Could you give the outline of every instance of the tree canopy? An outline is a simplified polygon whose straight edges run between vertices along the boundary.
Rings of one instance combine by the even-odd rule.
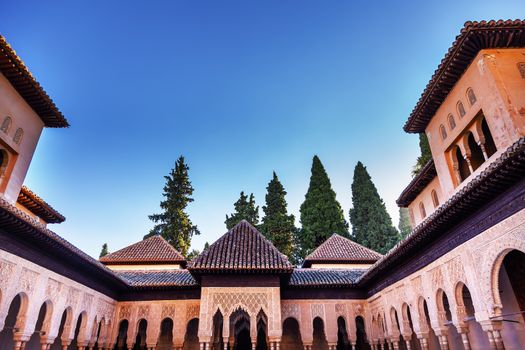
[[[255,200],[252,192],[249,197],[245,195],[244,191],[241,190],[240,197],[234,204],[235,212],[229,216],[226,215],[225,223],[228,230],[232,229],[234,226],[244,219],[254,226],[257,226],[259,221],[259,207],[255,205]]]

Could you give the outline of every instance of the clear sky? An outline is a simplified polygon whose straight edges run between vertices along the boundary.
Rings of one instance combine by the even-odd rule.
[[[402,126],[445,53],[466,20],[519,18],[525,14],[525,1],[307,1],[199,1],[4,1],[0,13],[0,30],[72,124],[70,129],[45,129],[25,183],[67,217],[66,223],[49,227],[96,258],[105,241],[112,252],[141,239],[152,226],[146,215],[158,212],[164,178],[182,153],[189,163],[195,201],[189,208],[190,217],[203,234],[193,239],[193,247],[199,249],[225,232],[225,213],[231,213],[241,190],[254,193],[258,205],[263,205],[266,186],[274,169],[287,190],[289,208],[299,224],[299,210],[308,186],[312,155],[317,154],[324,164],[347,218],[351,202],[351,185],[354,166],[360,159],[367,167],[396,225],[399,217],[395,199],[410,180],[410,171],[418,155],[417,136],[403,133]]]

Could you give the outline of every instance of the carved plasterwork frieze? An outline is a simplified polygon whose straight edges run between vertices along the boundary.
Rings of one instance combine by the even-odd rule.
[[[167,317],[171,318],[173,320],[176,314],[176,306],[174,305],[165,305],[162,307],[162,311],[161,313],[162,319],[166,318]]]
[[[9,281],[11,278],[13,274],[15,266],[14,264],[5,260],[1,259],[0,260],[0,277],[2,281]]]
[[[62,289],[63,284],[60,282],[51,278],[48,278],[48,280],[46,288],[46,296],[52,299],[57,298],[58,298]]]
[[[246,308],[248,313],[256,315],[261,308],[267,313],[269,305],[268,298],[268,294],[259,292],[246,292],[244,293],[217,293],[213,294],[213,305],[217,307],[219,306],[228,315],[232,313],[237,307]]]
[[[324,304],[312,304],[311,307],[311,311],[312,319],[319,317],[324,320],[325,320],[325,311]]]
[[[455,284],[459,281],[466,283],[466,279],[465,274],[463,267],[463,265],[459,256],[448,261],[446,264],[449,275],[449,279],[451,283]]]
[[[186,320],[189,320],[200,317],[199,316],[200,310],[200,306],[197,304],[193,304],[195,305],[188,305],[186,309]]]
[[[82,306],[82,310],[89,310],[93,302],[94,296],[94,295],[88,293],[84,293],[83,295]]]
[[[337,316],[344,316],[346,319],[346,313],[347,315],[346,309],[346,305],[341,303],[337,303],[339,304],[335,304],[335,312]]]
[[[129,320],[131,316],[131,306],[129,305],[123,305],[125,306],[121,306],[119,313],[119,318],[120,320],[125,319]]]
[[[139,320],[142,319],[148,319],[150,312],[150,306],[148,305],[140,305],[138,308],[137,317]]]
[[[66,306],[70,306],[74,309],[75,309],[77,305],[79,300],[80,290],[77,289],[73,287],[69,287],[66,299]]]
[[[300,310],[300,306],[297,304],[286,303],[281,306],[281,316],[283,321],[287,318],[292,317],[296,319],[296,320],[300,322],[300,314],[301,316]]]
[[[31,295],[34,290],[36,282],[37,284],[37,279],[39,275],[40,274],[36,272],[31,270],[24,267],[22,270],[19,280],[20,281],[21,289]]]

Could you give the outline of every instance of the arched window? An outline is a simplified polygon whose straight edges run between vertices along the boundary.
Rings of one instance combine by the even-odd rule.
[[[468,100],[470,104],[471,105],[475,104],[475,103],[477,100],[476,96],[473,91],[472,88],[468,88],[470,89],[467,89],[467,94]]]
[[[522,62],[518,63],[518,69],[520,73],[521,77],[521,78],[525,79],[525,62]]]
[[[461,182],[467,178],[470,174],[470,169],[460,150],[459,146],[456,146],[455,152],[455,156],[457,164],[457,170],[459,173],[459,182]]]
[[[457,110],[460,117],[461,118],[463,118],[464,117],[466,113],[463,103],[460,101],[458,101],[457,106]]]
[[[3,121],[1,125],[0,130],[6,133],[8,132],[12,123],[12,121],[11,117],[7,116],[6,116]]]
[[[431,195],[434,207],[437,208],[439,205],[439,200],[437,194],[438,193],[434,190],[432,190],[431,193]]]
[[[447,136],[447,133],[445,128],[444,125],[441,124],[440,127],[440,133],[443,140],[445,140]]]
[[[420,202],[419,204],[419,208],[422,219],[424,219],[426,216],[426,212],[423,202]]]
[[[453,130],[456,126],[455,120],[452,114],[449,114],[448,117],[448,121],[450,129]]]
[[[23,130],[22,128],[18,128],[15,133],[13,140],[16,144],[20,144],[22,140],[23,136]]]
[[[495,153],[497,149],[495,143],[488,125],[485,118],[483,118],[481,124],[482,132],[484,136],[485,142],[484,146],[488,157],[490,157]]]

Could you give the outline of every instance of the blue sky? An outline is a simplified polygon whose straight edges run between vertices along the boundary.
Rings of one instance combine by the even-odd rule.
[[[327,170],[347,219],[350,206],[353,169],[359,159],[366,165],[396,225],[399,213],[394,201],[410,179],[410,171],[418,154],[417,136],[403,133],[402,126],[440,61],[466,20],[517,18],[525,13],[524,0],[510,1],[242,1],[6,1],[0,13],[0,33],[4,35],[69,120],[71,129],[45,129],[25,183],[67,217],[66,222],[50,228],[95,257],[105,241],[112,252],[140,239],[152,226],[146,215],[158,212],[164,178],[180,154],[186,157],[195,191],[189,213],[203,234],[193,239],[193,248],[201,249],[206,241],[212,242],[225,232],[224,215],[231,212],[241,190],[254,193],[258,205],[264,205],[265,189],[274,169],[288,192],[288,206],[299,224],[299,208],[307,191],[312,156],[317,153]]]

